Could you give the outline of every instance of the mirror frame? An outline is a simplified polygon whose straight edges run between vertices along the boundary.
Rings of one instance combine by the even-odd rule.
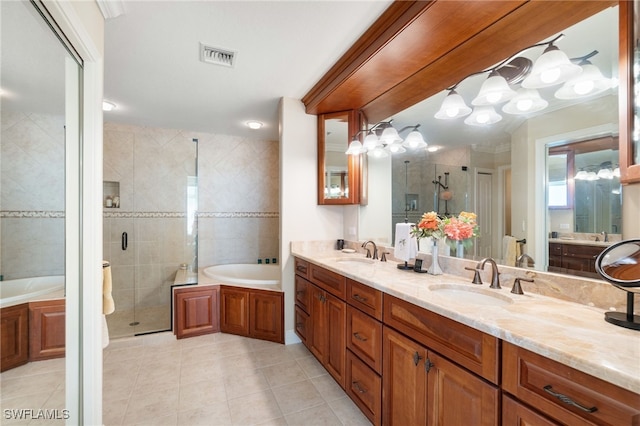
[[[635,113],[634,105],[636,101],[634,94],[636,81],[634,81],[633,64],[635,41],[640,35],[636,33],[636,22],[634,14],[638,1],[619,1],[619,75],[620,87],[619,94],[620,128],[619,155],[621,178],[623,184],[640,182],[640,164],[636,164],[633,159],[634,151],[632,135],[635,129],[633,125]]]
[[[317,173],[317,201],[318,205],[337,205],[360,204],[361,200],[362,176],[362,164],[361,155],[351,155],[347,156],[348,171],[347,182],[348,180],[349,193],[348,197],[338,198],[325,198],[324,193],[326,172],[325,167],[326,156],[325,153],[325,139],[326,129],[325,124],[326,120],[347,116],[348,126],[348,137],[345,141],[345,151],[347,150],[351,137],[357,133],[359,128],[359,114],[354,110],[322,114],[318,114],[317,160],[318,158]]]

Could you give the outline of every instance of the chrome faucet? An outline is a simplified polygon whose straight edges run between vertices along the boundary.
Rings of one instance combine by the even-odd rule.
[[[499,276],[498,267],[495,261],[491,258],[484,258],[477,265],[476,269],[484,270],[484,265],[488,262],[492,265],[492,270],[491,283],[490,288],[500,289],[501,287],[499,281]]]
[[[608,233],[606,231],[602,231],[601,234],[602,236],[603,234],[603,240],[604,242],[608,242],[609,241],[608,238]]]
[[[535,262],[532,257],[531,257],[527,254],[522,254],[517,258],[516,262],[516,266],[521,267],[523,267],[522,263],[526,260],[526,264],[523,266],[528,268],[529,264],[534,267],[535,263]]]
[[[371,251],[366,247],[370,242],[373,246],[373,259],[376,260],[378,259],[378,250],[376,245],[375,242],[371,241],[367,241],[361,245],[363,246],[362,247],[366,249],[367,253],[366,257],[368,258],[372,258]]]

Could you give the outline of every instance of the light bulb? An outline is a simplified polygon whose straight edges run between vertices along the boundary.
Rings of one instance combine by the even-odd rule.
[[[543,71],[540,75],[540,79],[543,83],[548,84],[555,82],[560,77],[561,71],[560,69],[556,67],[557,68],[553,68]]]
[[[585,95],[592,91],[594,87],[594,82],[591,80],[583,80],[585,81],[580,81],[575,84],[574,89],[575,93],[579,94],[580,95]]]
[[[497,103],[501,100],[502,96],[502,94],[500,93],[488,93],[486,97],[488,102],[494,104],[492,103]]]
[[[457,116],[459,112],[459,108],[447,108],[445,111],[447,117],[453,118]]]
[[[479,113],[476,117],[476,121],[481,124],[484,124],[488,122],[489,120],[489,114],[485,113]]]
[[[530,99],[522,99],[516,102],[516,108],[520,111],[526,111],[530,110],[533,105],[533,101]]]

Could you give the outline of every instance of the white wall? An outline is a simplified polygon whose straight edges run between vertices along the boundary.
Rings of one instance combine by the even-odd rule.
[[[294,331],[294,303],[295,299],[294,278],[294,262],[290,247],[292,241],[315,240],[329,240],[343,237],[343,206],[317,206],[317,116],[305,114],[304,106],[301,101],[282,97],[279,104],[280,138],[280,218],[281,239],[280,254],[282,273],[282,287],[285,294],[285,327],[287,343],[296,341]]]

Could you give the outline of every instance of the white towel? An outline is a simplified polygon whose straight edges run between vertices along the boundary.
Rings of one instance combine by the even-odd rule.
[[[515,266],[516,261],[517,257],[517,252],[518,246],[516,238],[511,236],[505,235],[503,238],[503,261],[506,266]]]
[[[109,344],[109,337],[108,326],[106,318],[106,315],[102,314],[102,349],[106,348]]]
[[[397,260],[408,261],[416,257],[418,251],[416,238],[411,233],[411,227],[415,224],[409,223],[397,223],[395,233],[394,256]]]
[[[107,315],[114,312],[115,308],[114,300],[112,294],[112,280],[111,269],[106,260],[103,264],[103,314]]]

